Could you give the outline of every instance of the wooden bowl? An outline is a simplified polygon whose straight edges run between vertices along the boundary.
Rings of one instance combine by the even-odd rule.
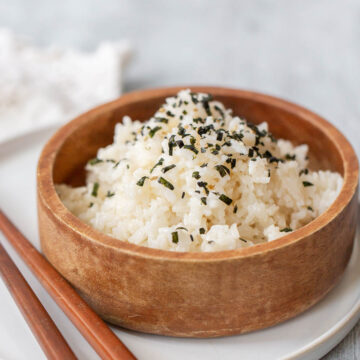
[[[357,209],[358,161],[352,147],[339,131],[319,116],[301,107],[283,100],[253,92],[213,87],[192,87],[192,91],[210,92],[215,98],[234,110],[234,114],[242,116],[256,124],[267,120],[271,132],[277,137],[288,139],[297,144],[305,143],[310,145],[310,160],[314,168],[322,168],[340,172],[344,178],[344,184],[338,197],[328,210],[309,224],[277,240],[248,248],[210,253],[173,252],[148,248],[120,241],[104,234],[87,225],[67,210],[55,192],[54,183],[82,184],[84,180],[84,164],[95,155],[98,148],[112,143],[114,127],[125,114],[140,120],[147,120],[167,97],[178,92],[179,88],[170,88],[140,91],[127,94],[117,100],[94,109],[80,116],[57,131],[44,148],[38,164],[38,214],[42,249],[47,258],[103,318],[114,324],[143,332],[184,337],[213,337],[242,333],[270,326],[295,316],[316,303],[337,283],[344,271],[351,255],[356,226]]]

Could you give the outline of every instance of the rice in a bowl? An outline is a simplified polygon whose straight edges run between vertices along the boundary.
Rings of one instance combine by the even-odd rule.
[[[312,171],[308,170],[307,145],[294,146],[290,141],[274,138],[268,130],[267,124],[254,125],[235,115],[220,102],[211,100],[211,95],[182,90],[175,97],[167,98],[165,104],[146,122],[133,121],[127,116],[115,128],[114,143],[99,150],[96,158],[86,164],[87,177],[85,186],[72,188],[64,184],[55,186],[60,197],[69,210],[89,225],[120,240],[154,248],[177,251],[211,251],[230,250],[276,239],[307,224],[327,209],[338,195],[343,181],[340,174],[328,171]]]

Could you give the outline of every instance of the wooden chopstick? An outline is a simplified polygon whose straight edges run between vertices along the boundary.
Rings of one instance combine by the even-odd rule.
[[[55,269],[35,248],[21,233],[0,209],[0,229],[11,244],[54,300],[82,334],[102,359],[130,359],[135,360],[135,357],[102,320],[86,303],[77,293],[74,289]]]
[[[70,360],[77,359],[73,352],[49,315],[10,257],[0,243],[0,274],[6,285],[41,347],[48,359],[68,359]]]

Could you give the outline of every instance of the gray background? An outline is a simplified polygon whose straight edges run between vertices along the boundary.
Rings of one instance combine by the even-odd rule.
[[[91,50],[101,41],[128,38],[136,51],[125,73],[124,91],[157,86],[190,84],[207,84],[245,88],[267,93],[289,99],[313,110],[324,116],[342,130],[360,155],[360,1],[354,0],[289,0],[272,1],[268,0],[222,1],[186,0],[181,1],[99,0],[56,1],[42,0],[0,0],[0,26],[9,27],[19,34],[29,35],[39,45],[55,44]],[[324,359],[360,359],[360,324]]]

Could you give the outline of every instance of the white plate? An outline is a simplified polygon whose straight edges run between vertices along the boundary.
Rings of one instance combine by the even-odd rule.
[[[115,329],[116,333],[139,359],[205,359],[209,360],[216,359],[317,359],[325,354],[338,343],[351,329],[360,317],[360,248],[358,235],[356,245],[349,265],[341,282],[319,303],[298,317],[271,328],[243,335],[212,339],[185,339],[148,335],[127,330]],[[39,248],[37,228],[35,183],[36,165],[40,150],[53,131],[46,129],[0,144],[0,206],[27,237]],[[3,282],[0,279],[0,359],[46,359],[14,303]],[[17,256],[1,235],[0,239],[30,284],[74,351],[80,359],[97,359],[98,357]]]

